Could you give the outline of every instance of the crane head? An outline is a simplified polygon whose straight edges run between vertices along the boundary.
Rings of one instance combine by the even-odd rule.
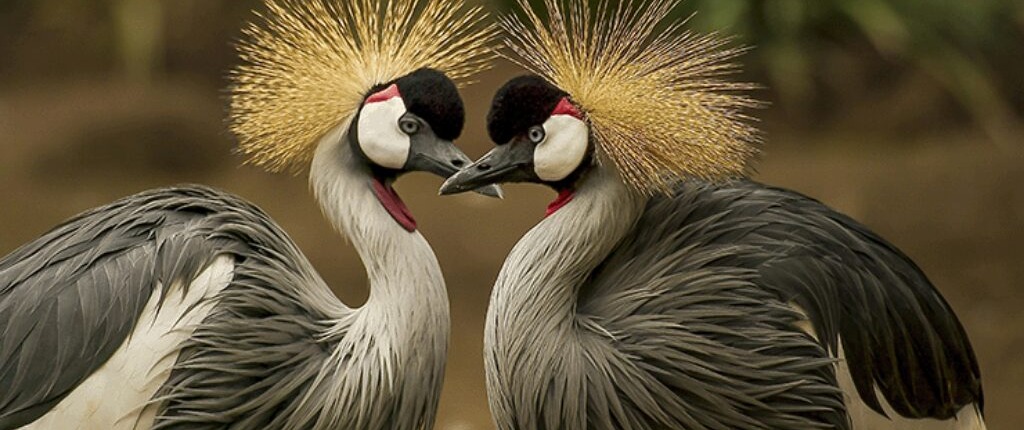
[[[439,71],[428,69],[420,69],[394,81],[376,86],[365,96],[349,130],[349,139],[354,149],[379,175],[396,176],[409,171],[427,171],[446,178],[458,170],[469,159],[451,143],[461,134],[464,124],[465,111],[455,84]]]
[[[472,161],[452,142],[462,133],[465,120],[465,110],[455,83],[441,72],[427,68],[422,68],[391,82],[375,86],[365,97],[348,131],[350,144],[353,151],[368,168],[373,179],[374,192],[393,218],[409,231],[415,230],[415,222],[391,186],[392,182],[404,173],[421,171],[447,178]],[[490,184],[479,187],[476,192],[493,197],[501,197],[501,190],[497,185]]]
[[[498,156],[524,146],[531,136],[534,141],[532,155],[520,154],[523,165],[500,174],[507,180],[544,182],[564,189],[596,159],[600,167],[614,169],[626,185],[645,195],[671,192],[675,183],[690,177],[723,182],[746,174],[759,149],[760,135],[744,111],[761,105],[745,93],[756,86],[725,79],[738,68],[733,61],[745,50],[714,34],[701,35],[685,29],[686,20],[677,20],[673,11],[682,0],[655,0],[594,3],[588,0],[517,0],[518,11],[500,19],[507,49],[501,54],[536,75],[511,81],[496,97],[489,123],[492,138],[499,146],[488,162],[475,164],[472,169],[494,168]],[[467,177],[460,173],[449,182],[448,192],[456,191],[455,183]],[[485,175],[497,178],[497,170]]]
[[[373,188],[388,212],[405,228],[412,231],[416,226],[390,185],[397,176],[408,171],[425,171],[446,177],[469,161],[451,142],[461,134],[465,111],[453,80],[460,82],[489,67],[494,55],[490,45],[497,30],[480,6],[469,6],[462,0],[264,0],[265,9],[246,29],[238,50],[242,63],[231,72],[231,131],[238,137],[240,152],[247,156],[247,162],[275,172],[286,171],[298,172],[315,161],[322,148],[335,148],[341,141],[336,134],[345,136],[358,167],[371,172]],[[501,195],[494,186],[481,189],[482,194]],[[331,146],[319,144],[332,139]]]
[[[488,133],[497,146],[483,157],[447,180],[442,187],[441,194],[453,194],[490,184],[506,182],[533,182],[547,185],[562,193],[571,193],[575,183],[593,166],[595,148],[590,137],[590,128],[582,111],[572,100],[569,94],[535,75],[526,75],[511,80],[496,93],[488,117]]]
[[[288,171],[296,173],[309,166],[321,139],[340,125],[349,123],[368,101],[388,101],[392,92],[372,96],[395,85],[404,104],[442,137],[457,135],[462,127],[461,103],[449,78],[464,86],[466,79],[489,67],[494,54],[490,46],[496,27],[487,23],[486,14],[479,6],[469,6],[462,0],[264,0],[265,8],[245,30],[238,51],[242,61],[231,73],[231,128],[248,163],[276,172]],[[429,93],[435,91],[442,95],[433,98]],[[444,115],[430,117],[433,112]],[[401,158],[391,154],[393,161]]]
[[[526,75],[511,80],[496,93],[488,117],[488,133],[498,146],[472,165],[447,181],[442,189],[443,195],[467,191],[481,185],[504,182],[534,182],[548,185],[560,191],[571,187],[592,163],[594,149],[590,142],[588,126],[582,113],[571,100],[568,94],[535,75]]]

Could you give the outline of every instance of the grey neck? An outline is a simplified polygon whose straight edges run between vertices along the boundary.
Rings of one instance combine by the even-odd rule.
[[[545,397],[554,384],[570,393],[580,393],[587,375],[581,374],[585,369],[579,330],[582,322],[577,315],[577,296],[588,277],[632,228],[642,212],[646,199],[627,188],[615,172],[597,165],[580,183],[572,200],[537,225],[520,240],[507,258],[494,287],[486,321],[484,354],[490,407],[498,429],[520,428],[521,423],[537,423],[540,411],[535,405],[546,404]],[[573,416],[584,409],[585,396],[566,394],[564,408],[554,412],[556,416]],[[572,429],[578,424],[570,420],[563,424]]]
[[[328,381],[327,396],[318,400],[336,413],[323,416],[343,417],[344,421],[322,423],[328,428],[428,428],[432,425],[442,382],[450,328],[449,303],[440,267],[430,246],[418,231],[408,232],[392,219],[373,193],[370,171],[351,150],[344,124],[326,135],[319,145],[311,166],[310,184],[326,216],[340,233],[351,241],[365,266],[370,286],[369,299],[362,307],[333,314],[338,318],[323,338],[336,345],[331,360],[340,373]],[[378,411],[364,416],[347,409],[354,404],[364,405],[359,411]],[[369,381],[376,381],[372,388],[365,385]]]
[[[628,188],[612,169],[598,166],[579,185],[572,200],[556,212],[539,223],[520,240],[508,256],[495,284],[487,319],[486,343],[496,348],[505,343],[501,337],[508,336],[508,342],[513,343],[514,336],[539,336],[538,329],[562,334],[571,329],[576,313],[576,302],[579,289],[593,270],[632,228],[643,209],[646,199]]]
[[[362,309],[371,312],[392,310],[406,318],[413,317],[401,306],[413,306],[447,314],[448,302],[440,267],[430,246],[418,231],[408,232],[392,219],[372,191],[372,178],[368,168],[354,154],[347,140],[346,126],[340,126],[324,137],[313,159],[310,175],[310,184],[325,215],[339,232],[351,241],[365,266],[370,286],[370,297]],[[419,317],[423,312],[414,312]]]

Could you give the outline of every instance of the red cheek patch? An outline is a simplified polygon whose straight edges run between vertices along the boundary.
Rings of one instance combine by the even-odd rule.
[[[583,116],[576,106],[571,103],[567,97],[563,97],[555,108],[551,115],[551,116],[560,115],[568,115],[583,121]]]
[[[368,104],[386,101],[396,97],[401,97],[400,92],[396,84],[393,84],[388,87],[380,91],[369,96],[366,100],[364,104]]]

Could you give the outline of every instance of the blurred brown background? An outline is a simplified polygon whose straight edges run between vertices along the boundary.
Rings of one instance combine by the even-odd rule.
[[[1024,278],[1024,127],[1024,0],[892,0],[690,0],[679,11],[680,17],[700,9],[692,24],[697,29],[716,29],[756,48],[742,58],[747,79],[767,86],[757,96],[772,103],[759,113],[769,143],[757,179],[807,193],[859,219],[902,248],[920,264],[956,310],[972,338],[982,365],[990,428],[1013,428],[1024,420],[1024,294],[1018,291]],[[356,255],[323,221],[301,176],[271,175],[242,164],[225,129],[225,74],[236,61],[231,43],[258,0],[0,0],[0,237],[1,256],[77,212],[147,188],[190,182],[213,185],[244,196],[267,210],[294,238],[346,303],[356,306],[366,298],[365,277]],[[491,284],[509,248],[539,219],[552,193],[537,186],[508,186],[506,201],[494,201],[470,195],[442,198],[435,195],[440,180],[417,173],[397,185],[437,253],[448,281],[454,322],[451,355],[439,419],[440,429],[489,428],[481,355],[483,321]],[[463,93],[469,106],[468,128],[460,143],[473,158],[489,148],[483,121],[491,93],[518,69],[503,62]],[[500,11],[508,2],[497,0],[489,5]]]

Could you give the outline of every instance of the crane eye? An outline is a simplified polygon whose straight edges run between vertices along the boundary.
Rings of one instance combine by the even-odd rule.
[[[542,126],[533,126],[528,131],[528,137],[532,143],[538,144],[542,142],[546,137],[546,132]]]
[[[399,125],[402,131],[407,134],[410,135],[416,134],[420,129],[421,127],[419,122],[413,119],[407,118],[403,118],[399,120]]]

